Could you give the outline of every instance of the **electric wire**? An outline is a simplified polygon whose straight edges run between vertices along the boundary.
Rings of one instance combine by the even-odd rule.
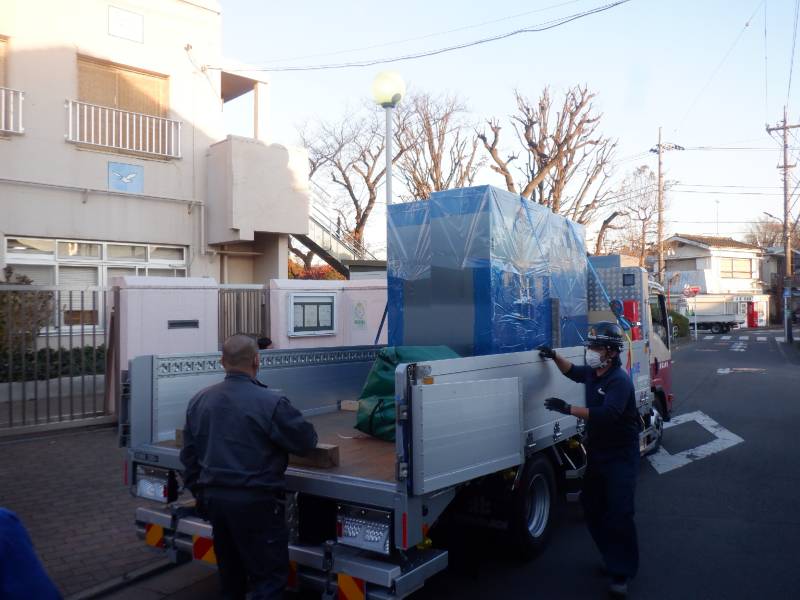
[[[800,14],[800,0],[795,0],[794,23],[791,54],[789,75],[786,102],[788,106],[791,91],[793,70],[795,51],[796,41],[797,37],[798,17]]]
[[[332,70],[350,68],[360,68],[430,57],[501,40],[527,33],[536,33],[550,30],[589,16],[607,11],[633,0],[617,0],[617,1],[591,9],[535,25],[472,41],[431,50],[390,57],[347,62],[316,65],[289,66],[236,68],[225,69],[230,72],[243,71],[283,72]],[[210,66],[206,68],[222,68]]]
[[[768,48],[767,25],[767,3],[765,0],[764,5],[764,79],[765,123],[769,121],[768,104]]]

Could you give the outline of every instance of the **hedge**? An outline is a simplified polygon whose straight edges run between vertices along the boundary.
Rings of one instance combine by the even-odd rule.
[[[13,368],[9,369],[9,356],[7,351],[0,353],[0,383],[9,382],[9,374],[11,381],[26,381],[50,379],[60,377],[71,377],[85,375],[105,374],[105,346],[101,345],[97,347],[89,346],[61,349],[43,349],[23,353],[19,351],[12,352],[10,364]],[[49,354],[49,370],[48,367],[48,352]]]

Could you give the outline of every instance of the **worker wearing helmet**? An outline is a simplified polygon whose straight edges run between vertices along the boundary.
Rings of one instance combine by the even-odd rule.
[[[572,406],[560,398],[549,398],[544,402],[547,409],[578,417],[586,421],[588,462],[584,478],[581,499],[588,528],[604,560],[605,571],[611,578],[609,590],[615,596],[626,596],[628,580],[635,576],[638,566],[638,546],[634,515],[634,494],[639,462],[639,420],[633,384],[627,372],[622,368],[620,355],[624,348],[624,334],[618,324],[610,322],[601,322],[590,326],[586,343],[586,366],[574,365],[547,346],[539,347],[541,357],[553,360],[565,376],[586,386],[586,407]]]

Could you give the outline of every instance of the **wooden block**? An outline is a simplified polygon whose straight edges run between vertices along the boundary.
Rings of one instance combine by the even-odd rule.
[[[183,447],[183,430],[181,429],[176,429],[175,436],[176,447],[181,448]]]
[[[319,443],[307,456],[303,457],[291,455],[289,461],[291,465],[298,466],[304,466],[320,468],[331,468],[339,466],[339,446],[337,445]]]
[[[355,400],[342,400],[340,406],[340,410],[344,411],[357,412],[359,404],[359,402]]]

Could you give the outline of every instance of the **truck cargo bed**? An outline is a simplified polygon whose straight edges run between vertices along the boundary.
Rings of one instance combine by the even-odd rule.
[[[395,466],[396,456],[394,443],[377,439],[355,429],[356,413],[351,411],[336,411],[307,417],[317,431],[320,443],[339,445],[340,465],[332,468],[294,467],[324,473],[390,482],[395,482]]]

